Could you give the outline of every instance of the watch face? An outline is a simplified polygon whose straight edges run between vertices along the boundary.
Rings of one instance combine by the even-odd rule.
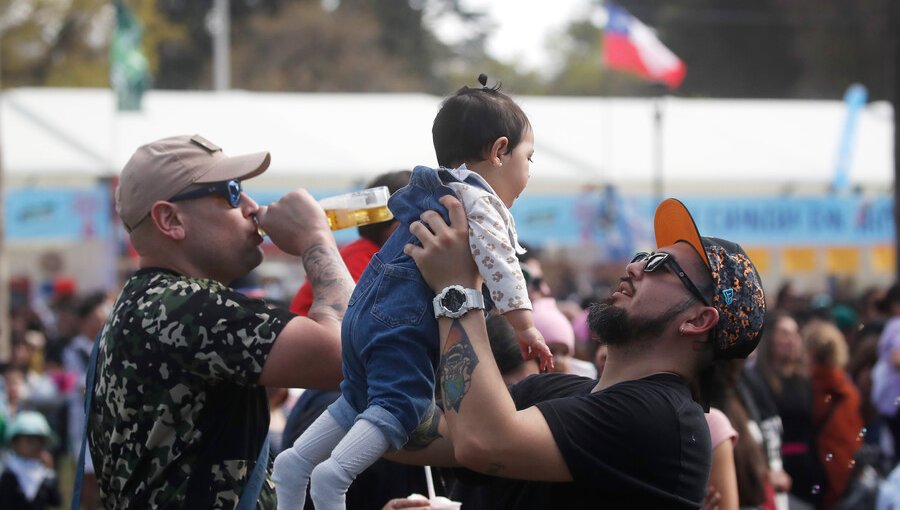
[[[456,312],[460,310],[465,301],[465,295],[457,289],[453,288],[449,288],[445,293],[441,301],[442,306],[446,309],[452,312]]]

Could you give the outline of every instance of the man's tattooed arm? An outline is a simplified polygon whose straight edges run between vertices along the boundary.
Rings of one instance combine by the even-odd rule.
[[[448,337],[445,343],[438,371],[440,376],[443,393],[442,394],[446,410],[452,410],[458,413],[463,399],[471,386],[472,375],[479,361],[467,333],[458,319],[454,319],[449,331]]]
[[[437,439],[443,437],[439,432],[439,427],[443,414],[439,407],[433,405],[431,415],[423,421],[421,425],[411,433],[409,439],[404,448],[413,451],[420,450],[426,447]]]
[[[478,357],[467,333],[458,319],[454,319],[449,331],[447,340],[444,347],[439,370],[443,392],[444,407],[459,413],[462,402],[471,388],[473,373],[479,362]],[[490,475],[500,475],[505,471],[506,465],[493,461],[483,466],[480,470]]]
[[[308,314],[311,319],[317,320],[330,317],[340,322],[347,308],[350,295],[354,287],[354,283],[338,251],[334,247],[317,245],[306,250],[302,255],[303,264],[312,288],[314,298]]]

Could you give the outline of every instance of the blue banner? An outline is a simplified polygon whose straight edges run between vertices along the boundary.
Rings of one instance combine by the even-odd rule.
[[[822,197],[741,197],[725,198],[693,197],[683,199],[703,235],[729,238],[747,246],[781,246],[826,245],[860,246],[894,244],[893,199],[889,196],[868,197],[848,195],[835,195]],[[650,196],[625,196],[611,186],[585,191],[575,195],[550,195],[524,194],[512,208],[521,240],[533,246],[590,247],[592,254],[603,259],[625,259],[637,249],[652,247],[652,222],[655,203]],[[75,241],[108,237],[111,228],[121,228],[111,210],[111,199],[105,186],[75,189],[51,188],[14,188],[6,191],[6,231],[8,240],[61,240]],[[285,189],[251,189],[247,191],[259,204],[268,204],[280,197]],[[335,233],[340,244],[356,239],[356,229],[347,229]],[[349,189],[314,190],[313,195],[318,199],[352,190]]]
[[[733,197],[725,198],[691,197],[683,199],[694,218],[702,235],[727,238],[748,246],[853,245],[894,244],[893,199],[889,196],[868,197],[847,195],[831,195],[820,197]],[[592,247],[601,259],[627,259],[635,250],[649,247],[653,244],[652,227],[656,203],[650,196],[626,196],[610,186],[570,195],[523,194],[511,209],[522,241],[533,246]],[[285,192],[268,189],[250,192],[260,204],[269,204]],[[336,232],[339,243],[356,238],[355,229]],[[313,192],[317,199],[351,190],[330,190],[326,192]]]
[[[623,260],[629,258],[639,249],[650,247],[652,230],[652,214],[651,199],[625,197],[617,193],[614,188],[609,187],[601,190],[583,192],[575,196],[522,196],[514,205],[512,210],[520,240],[531,246],[541,246],[552,245],[566,247],[581,247],[590,248],[590,258],[600,260]]]
[[[99,185],[95,187],[75,189],[53,188],[13,188],[4,191],[5,211],[5,229],[7,239],[11,241],[42,240],[67,241],[81,241],[93,239],[103,239],[109,236],[112,221],[111,200],[108,190],[105,186]]]
[[[700,230],[705,235],[730,238],[748,245],[857,245],[892,244],[894,239],[893,200],[888,197],[867,198],[859,197],[831,196],[833,197],[709,199],[689,199],[684,202],[692,212]]]

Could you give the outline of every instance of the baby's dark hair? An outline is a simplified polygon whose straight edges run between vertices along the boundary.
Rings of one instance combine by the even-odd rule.
[[[452,96],[444,100],[438,113],[435,118],[432,129],[433,141],[438,163],[441,167],[454,168],[469,160],[483,160],[492,144],[500,137],[508,137],[507,153],[511,152],[518,144],[526,130],[532,127],[523,110],[508,96],[500,91],[500,82],[492,87],[487,87],[487,76],[482,73],[477,77],[482,86],[478,88],[462,87]]]

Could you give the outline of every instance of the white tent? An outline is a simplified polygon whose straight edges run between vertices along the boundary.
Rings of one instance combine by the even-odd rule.
[[[300,186],[319,191],[351,188],[386,170],[436,164],[429,130],[442,98],[421,94],[288,94],[284,93],[149,91],[140,113],[117,113],[110,89],[31,89],[4,90],[0,99],[0,146],[6,191],[29,193],[36,188],[96,188],[97,179],[115,176],[138,145],[173,134],[202,134],[232,154],[269,150],[273,158],[270,170],[252,183],[255,188],[277,191]],[[842,101],[707,100],[671,98],[645,99],[516,96],[535,129],[536,152],[527,199],[547,194],[552,206],[535,199],[531,213],[519,206],[523,225],[553,220],[573,229],[580,225],[574,217],[581,194],[597,185],[615,184],[622,193],[650,199],[657,193],[701,200],[721,200],[743,204],[724,216],[714,209],[716,221],[742,217],[741,212],[759,213],[753,204],[770,204],[784,196],[812,195],[823,198],[834,178],[837,155],[848,114]],[[872,103],[858,113],[848,167],[850,184],[867,190],[883,202],[893,185],[893,109],[886,103]],[[43,274],[38,262],[43,252],[56,251],[66,256],[66,272],[77,274],[84,285],[116,286],[110,281],[117,265],[113,240],[96,238],[71,250],[72,242],[45,239],[16,243],[7,254],[12,274]],[[842,261],[817,248],[812,251],[818,259],[802,271],[788,266],[780,247],[749,235],[758,230],[737,230],[748,240],[756,239],[757,256],[769,266],[766,277],[777,283],[782,274],[814,282]],[[850,268],[858,268],[860,281],[879,281],[893,270],[893,251],[874,246],[862,227],[858,236],[828,242],[865,246]],[[890,221],[889,208],[878,206],[875,225]],[[858,196],[853,206],[865,213],[868,202]],[[841,217],[863,218],[844,206]],[[791,211],[808,213],[801,205]]]
[[[442,98],[421,94],[366,94],[149,91],[145,96],[143,112],[117,114],[110,89],[30,89],[5,90],[0,105],[0,141],[7,183],[59,184],[115,175],[138,145],[167,135],[200,133],[233,154],[271,150],[274,162],[262,179],[271,184],[305,186],[353,186],[384,170],[435,164],[429,129]],[[667,191],[742,194],[790,191],[819,192],[827,188],[833,178],[838,148],[847,115],[842,101],[711,100],[670,98],[641,99],[517,96],[535,128],[536,151],[531,184],[535,191],[573,191],[581,185],[614,183],[627,191],[650,193],[654,179],[662,178]],[[849,176],[851,184],[880,191],[889,190],[893,182],[893,111],[888,103],[871,103],[860,113],[853,142]],[[654,120],[657,107],[661,113],[658,132]]]

